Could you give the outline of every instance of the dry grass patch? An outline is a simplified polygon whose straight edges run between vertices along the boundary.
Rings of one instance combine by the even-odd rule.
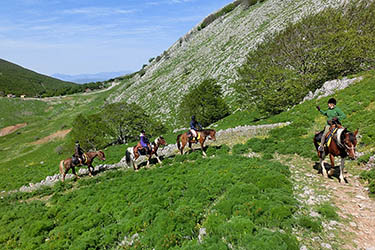
[[[22,123],[18,124],[11,126],[6,127],[0,130],[0,136],[4,136],[12,133],[19,129],[24,127],[27,126],[27,123]]]
[[[72,129],[68,129],[64,130],[61,130],[54,133],[50,135],[36,141],[31,143],[33,145],[38,145],[46,143],[55,139],[61,139],[65,137],[71,130]]]

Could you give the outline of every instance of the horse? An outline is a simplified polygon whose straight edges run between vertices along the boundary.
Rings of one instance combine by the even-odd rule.
[[[139,171],[139,168],[135,162],[140,156],[141,155],[147,155],[147,166],[145,167],[149,167],[149,162],[152,156],[155,155],[157,160],[159,164],[163,164],[162,163],[157,153],[158,148],[162,145],[167,145],[166,141],[165,140],[162,136],[158,136],[151,144],[151,151],[147,153],[145,151],[139,142],[136,146],[127,148],[126,153],[126,162],[128,166],[132,165],[135,171]]]
[[[76,174],[75,169],[76,166],[85,165],[89,166],[88,167],[89,172],[89,176],[92,176],[92,170],[94,169],[92,165],[94,158],[98,156],[99,160],[105,161],[105,155],[103,151],[100,150],[98,151],[84,153],[83,157],[85,157],[84,161],[78,164],[74,164],[72,158],[72,157],[66,159],[61,161],[59,167],[60,173],[62,176],[62,182],[64,182],[66,174],[70,170],[68,169],[72,169],[72,173],[79,179],[80,177]]]
[[[329,177],[333,175],[334,171],[335,164],[334,159],[335,156],[341,156],[340,172],[339,181],[344,183],[345,179],[344,178],[343,173],[345,158],[348,156],[351,160],[355,160],[355,149],[357,142],[356,136],[358,132],[358,128],[354,133],[349,131],[345,128],[340,128],[336,134],[331,140],[330,146],[325,145],[323,152],[319,151],[318,149],[321,138],[323,134],[323,130],[315,135],[313,140],[318,156],[320,160],[319,164],[321,167],[324,177]],[[329,154],[330,158],[331,168],[328,172],[324,166],[324,157]],[[333,125],[330,130],[331,131],[336,127]]]
[[[203,129],[205,130],[200,130],[196,132],[200,134],[198,141],[200,144],[203,155],[206,156],[206,154],[204,151],[204,143],[207,137],[210,139],[208,140],[212,140],[216,141],[216,136],[215,138],[216,131],[213,129]],[[193,150],[192,147],[192,143],[196,143],[195,139],[191,139],[188,134],[190,133],[188,132],[184,132],[186,133],[180,134],[178,135],[176,140],[177,142],[177,146],[181,153],[182,156],[183,154],[183,150],[187,143],[189,143],[189,147]]]

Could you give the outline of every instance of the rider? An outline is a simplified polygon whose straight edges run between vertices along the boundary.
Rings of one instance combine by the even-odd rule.
[[[190,126],[190,130],[189,131],[191,135],[195,138],[196,142],[198,141],[198,137],[197,139],[198,134],[197,132],[198,130],[202,130],[202,128],[201,124],[197,121],[196,120],[195,116],[194,114],[191,118]]]
[[[147,153],[151,152],[151,146],[148,139],[145,134],[145,131],[143,130],[141,130],[140,139],[140,143],[143,149],[144,148],[146,150],[146,154],[149,154]]]
[[[324,151],[324,144],[326,136],[329,131],[331,125],[333,124],[337,124],[341,125],[341,120],[345,119],[347,117],[346,116],[341,109],[336,106],[337,101],[333,98],[328,99],[328,110],[324,111],[320,109],[320,106],[316,106],[316,107],[320,113],[326,116],[327,116],[327,123],[324,129],[323,135],[322,136],[320,145],[318,149],[320,151]]]
[[[79,141],[76,141],[75,144],[75,151],[74,156],[73,154],[74,159],[73,163],[77,165],[77,164],[82,163],[82,156],[84,153],[84,152],[80,146]]]

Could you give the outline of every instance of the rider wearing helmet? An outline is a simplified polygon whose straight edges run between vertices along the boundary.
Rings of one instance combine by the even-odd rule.
[[[326,116],[327,116],[327,123],[324,129],[320,145],[318,149],[320,151],[324,151],[324,145],[327,133],[329,132],[330,126],[334,124],[338,124],[341,125],[341,121],[346,118],[346,116],[341,109],[336,106],[337,101],[333,98],[328,99],[328,110],[324,111],[320,109],[320,105],[316,107],[320,113]]]
[[[149,154],[147,153],[151,152],[151,146],[148,139],[145,134],[145,131],[143,130],[141,130],[140,139],[140,143],[143,149],[144,148],[146,150],[146,154]]]
[[[201,124],[197,121],[196,120],[195,116],[194,114],[191,118],[190,126],[190,130],[189,131],[192,136],[193,137],[194,137],[196,142],[198,141],[198,137],[197,139],[198,134],[197,132],[198,130],[202,130],[202,128]]]

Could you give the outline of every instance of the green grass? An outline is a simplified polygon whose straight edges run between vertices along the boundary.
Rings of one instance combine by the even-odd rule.
[[[39,190],[33,193],[17,193],[6,197],[0,201],[1,208],[0,215],[0,246],[7,248],[44,248],[63,249],[72,247],[81,248],[115,248],[124,238],[138,233],[139,237],[132,246],[137,249],[153,248],[160,249],[175,247],[188,249],[214,247],[224,247],[229,244],[236,248],[247,248],[251,242],[255,249],[262,247],[270,250],[275,244],[281,249],[298,249],[298,242],[292,234],[292,227],[296,222],[293,216],[298,203],[293,197],[292,184],[288,179],[290,175],[288,168],[278,163],[257,159],[250,159],[230,154],[224,149],[211,149],[217,156],[213,158],[202,158],[199,152],[165,160],[163,167],[138,172],[130,171],[112,171],[93,178],[86,178],[76,182],[60,183],[52,187]],[[197,241],[200,227],[207,228],[207,233],[202,244]]]
[[[38,140],[50,135],[58,131],[71,128],[74,117],[80,113],[90,114],[98,112],[108,96],[119,88],[119,86],[105,92],[88,95],[74,95],[57,98],[53,98],[48,101],[37,100],[33,101],[17,99],[0,98],[0,111],[2,114],[0,121],[0,128],[21,123],[27,123],[27,126],[13,133],[0,138],[0,173],[2,177],[0,180],[0,190],[4,190],[9,191],[31,183],[39,182],[48,175],[53,175],[58,173],[58,165],[61,160],[71,156],[74,152],[73,144],[69,146],[69,135],[63,139],[56,139],[47,143],[37,145],[31,144]],[[110,157],[107,157],[111,163],[118,162],[120,158],[119,149],[115,147],[104,152]],[[116,159],[112,158],[116,155]]]

